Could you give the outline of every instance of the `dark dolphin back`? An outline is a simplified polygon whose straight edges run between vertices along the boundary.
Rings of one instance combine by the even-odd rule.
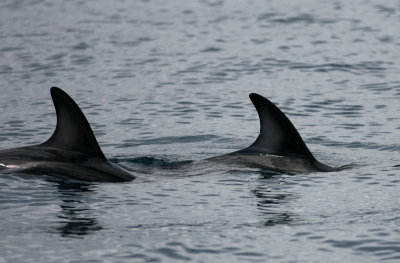
[[[249,96],[255,107],[258,113],[260,121],[260,134],[254,143],[248,147],[236,153],[253,153],[268,154],[290,156],[295,156],[312,160],[316,160],[315,159],[307,147],[296,129],[290,121],[281,110],[266,98],[257,94],[252,93]]]
[[[78,152],[86,154],[106,160],[106,159],[100,147],[86,118],[81,110],[75,102],[62,90],[56,87],[52,87],[50,91],[56,111],[57,119],[57,123],[56,128],[52,136],[45,142],[41,144],[41,146],[50,147],[54,147],[59,149]]]

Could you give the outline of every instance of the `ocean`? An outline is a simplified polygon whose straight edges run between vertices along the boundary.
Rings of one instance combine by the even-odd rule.
[[[0,262],[305,262],[398,262],[400,258],[400,70],[400,3],[396,1],[361,0],[347,1],[208,0],[178,1],[145,0],[141,1],[99,1],[3,0],[0,4],[0,150],[44,142],[54,132],[56,117],[49,90],[53,85],[62,88],[79,104],[90,123],[102,149],[108,159],[137,175],[135,180],[125,183],[89,183],[18,174],[0,174]],[[201,160],[245,148],[253,142],[260,131],[257,113],[248,97],[249,93],[257,93],[271,100],[289,117],[316,158],[331,166],[350,165],[352,169],[326,173],[295,174],[251,168],[189,165],[184,169],[174,169],[176,164],[196,163]]]

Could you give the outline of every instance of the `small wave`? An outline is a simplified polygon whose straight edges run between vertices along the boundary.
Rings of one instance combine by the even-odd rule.
[[[287,17],[278,18],[270,19],[270,21],[274,23],[285,24],[291,24],[300,23],[311,24],[315,23],[322,24],[326,24],[335,23],[335,19],[318,18],[312,15],[308,14],[302,14],[302,15]]]
[[[387,69],[383,66],[384,62],[380,61],[365,61],[367,62],[362,62],[354,64],[342,63],[335,63],[321,64],[313,65],[303,64],[299,63],[294,65],[289,66],[290,69],[301,69],[299,70],[307,69],[311,69],[317,72],[329,72],[336,71],[347,72],[355,74],[360,74],[364,72],[381,72]]]
[[[349,248],[354,250],[355,252],[368,253],[384,260],[388,260],[397,258],[400,258],[400,242],[392,241],[394,242],[389,242],[378,239],[373,238],[367,239],[353,240],[327,240],[326,243],[330,244],[334,247],[339,248]]]
[[[125,163],[133,165],[137,165],[149,167],[174,167],[179,166],[185,164],[192,163],[192,161],[190,160],[178,161],[174,161],[166,158],[150,156],[140,156],[142,157],[129,158],[121,159],[111,158],[110,161],[112,162]]]
[[[384,92],[394,92],[399,90],[400,86],[400,82],[388,82],[390,83],[385,82],[383,83],[371,83],[363,85],[361,85],[361,89],[366,90],[368,90],[374,92],[374,94],[381,94]],[[398,95],[400,94],[396,94],[394,95]]]
[[[209,47],[201,51],[202,52],[206,53],[213,52],[219,52],[223,50],[221,48],[213,47]]]
[[[123,148],[135,146],[146,145],[160,145],[171,144],[192,143],[196,142],[209,141],[210,139],[214,139],[218,138],[218,136],[212,135],[197,135],[195,136],[173,136],[156,138],[152,139],[142,140],[131,139],[123,141],[123,145],[119,146],[119,148]]]

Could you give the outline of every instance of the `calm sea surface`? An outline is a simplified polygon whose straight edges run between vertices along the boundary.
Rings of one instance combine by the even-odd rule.
[[[336,1],[299,0],[295,1],[228,0],[170,1],[104,1],[3,0],[0,5],[0,148],[3,149],[43,142],[53,133],[56,118],[49,92],[50,86],[58,86],[70,94],[83,109],[106,156],[112,161],[136,173],[138,178],[132,182],[119,184],[89,184],[18,175],[0,175],[0,262],[337,262],[400,262],[400,166],[400,113],[400,2],[372,0]],[[290,175],[244,168],[191,165],[183,169],[172,169],[173,164],[199,160],[247,147],[256,137],[259,130],[258,116],[248,97],[251,92],[259,93],[276,103],[290,118],[317,159],[332,166],[351,165],[356,168],[339,172]]]

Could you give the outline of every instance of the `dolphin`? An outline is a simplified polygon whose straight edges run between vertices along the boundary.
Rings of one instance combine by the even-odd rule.
[[[223,155],[206,159],[211,161],[227,163],[236,163],[251,167],[261,168],[279,171],[300,173],[323,172],[329,172],[341,170],[345,167],[331,167],[316,160],[306,145],[298,132],[294,126],[282,111],[270,101],[264,97],[253,92],[249,96],[258,113],[260,122],[260,134],[253,144],[244,149]]]
[[[81,110],[71,97],[62,90],[56,87],[52,87],[50,91],[56,111],[57,119],[56,129],[50,138],[41,144],[10,149],[0,150],[0,173],[19,173],[41,175],[48,175],[63,179],[74,179],[82,181],[97,182],[121,182],[133,180],[136,177],[129,172],[107,161],[86,118]]]

